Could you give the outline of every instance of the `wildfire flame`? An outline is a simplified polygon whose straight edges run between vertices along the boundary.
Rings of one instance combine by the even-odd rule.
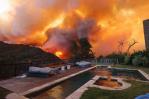
[[[27,0],[0,0],[0,40],[5,41],[11,43],[21,43],[30,44],[38,46],[44,50],[46,49],[50,52],[55,53],[59,57],[63,57],[67,55],[67,53],[71,53],[70,49],[69,49],[72,43],[72,40],[80,38],[85,35],[89,40],[93,48],[92,49],[96,56],[103,54],[108,54],[117,50],[118,41],[122,39],[129,41],[135,38],[139,44],[133,49],[144,49],[144,42],[143,27],[142,20],[149,18],[149,14],[146,12],[149,7],[149,0],[43,0]],[[55,50],[49,51],[53,48],[60,51],[55,52]],[[127,50],[126,46],[123,48]],[[92,20],[90,21],[87,20]]]
[[[58,27],[63,23],[65,18],[65,14],[63,13],[61,14],[60,15],[56,20],[55,20],[51,23],[49,24],[48,29],[50,28],[54,28]]]
[[[56,51],[55,54],[57,57],[62,58],[63,54],[64,53],[60,51]]]
[[[78,9],[75,10],[75,11],[80,17],[85,18],[86,17],[85,14]]]

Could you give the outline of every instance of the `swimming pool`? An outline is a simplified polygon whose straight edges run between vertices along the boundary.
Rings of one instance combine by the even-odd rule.
[[[88,71],[84,73],[83,73],[71,78],[60,83],[52,87],[47,90],[39,92],[40,93],[35,93],[29,96],[31,99],[64,99],[77,89],[79,88],[84,84],[90,80],[94,75],[94,74],[89,71]]]
[[[76,76],[59,83],[58,84],[46,89],[39,92],[34,93],[29,96],[28,97],[32,99],[64,99],[72,93],[83,85],[87,82],[96,75],[92,72],[92,70],[85,72]],[[145,79],[143,75],[141,75],[138,71],[134,70],[122,69],[111,68],[109,69],[111,72],[113,77],[114,76],[122,76],[133,77],[133,78],[145,81],[147,81],[147,79]],[[98,70],[97,68],[96,70]]]
[[[112,76],[123,76],[136,79],[137,80],[148,81],[148,79],[147,79],[137,70],[121,69],[111,68],[110,71],[112,72]]]

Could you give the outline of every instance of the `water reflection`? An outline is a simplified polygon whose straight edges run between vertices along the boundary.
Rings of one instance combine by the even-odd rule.
[[[54,88],[46,92],[51,99],[62,99],[62,95],[63,91],[64,91],[62,86],[59,85]]]
[[[32,97],[32,99],[65,99],[66,97],[77,89],[88,81],[93,77],[93,74],[91,72],[88,72],[84,73],[69,79],[57,85],[52,88],[49,89],[49,90],[42,92],[40,94],[36,94],[38,95]]]

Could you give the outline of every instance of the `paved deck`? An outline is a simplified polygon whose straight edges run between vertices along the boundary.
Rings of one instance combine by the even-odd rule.
[[[63,73],[57,74],[53,76],[46,78],[33,77],[21,78],[14,78],[2,81],[0,81],[0,87],[2,87],[14,92],[20,94],[25,92],[36,87],[38,87],[45,84],[61,78],[64,77],[65,77],[74,73],[76,73],[80,71],[85,70],[80,68],[74,67],[69,70],[64,71]]]

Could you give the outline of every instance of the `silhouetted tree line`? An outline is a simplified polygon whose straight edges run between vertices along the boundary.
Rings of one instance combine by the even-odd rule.
[[[144,66],[145,67],[149,66],[149,51],[137,51],[139,52],[134,52],[133,54],[125,56],[124,64],[131,65],[140,66]]]
[[[131,54],[123,53],[113,53],[109,55],[105,56],[105,58],[117,59],[118,59],[119,63],[121,64],[130,65],[141,66],[148,67],[149,65],[149,50],[145,50],[143,51],[138,51]],[[98,59],[104,58],[103,56],[99,56]]]

